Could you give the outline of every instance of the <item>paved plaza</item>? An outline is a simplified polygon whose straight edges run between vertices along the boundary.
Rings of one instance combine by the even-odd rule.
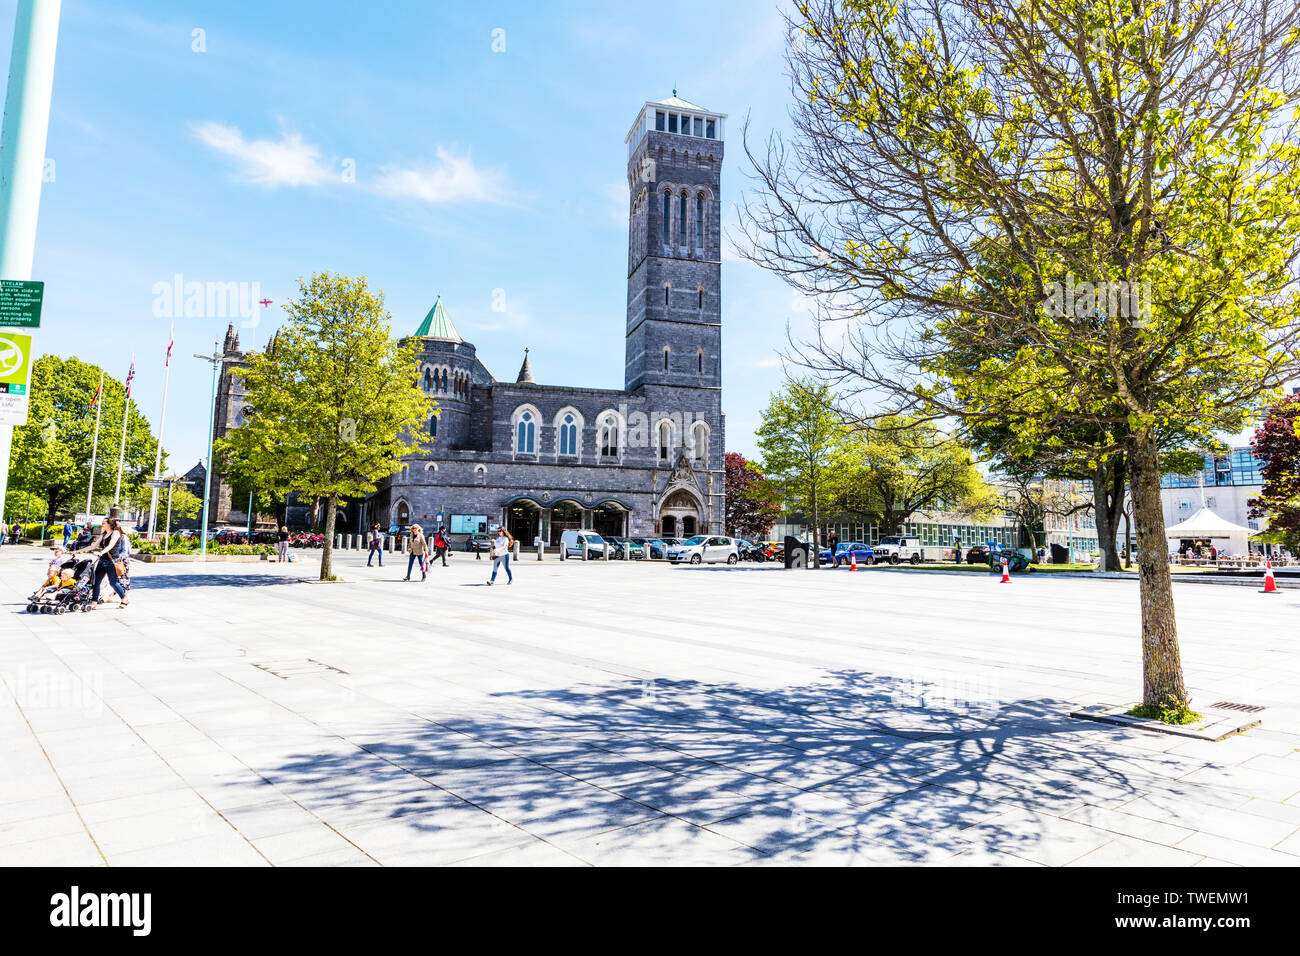
[[[1177,584],[1184,662],[1195,705],[1229,701],[1265,707],[1262,727],[1215,744],[1068,718],[1077,705],[1133,702],[1141,693],[1136,584],[1027,576],[1001,586],[994,575],[919,573],[907,570],[823,571],[522,560],[511,585],[482,586],[491,564],[460,552],[422,583],[401,581],[405,559],[367,570],[356,552],[336,556],[342,584],[314,584],[318,553],[293,564],[133,565],[132,607],[58,616],[19,614],[48,557],[33,547],[0,547],[0,865],[590,865],[921,864],[944,865],[1300,865],[1300,591],[1264,596],[1251,588]]]

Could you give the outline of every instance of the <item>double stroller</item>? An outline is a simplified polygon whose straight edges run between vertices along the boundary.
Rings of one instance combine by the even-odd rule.
[[[29,597],[29,603],[26,608],[27,613],[43,613],[62,614],[71,611],[89,612],[94,606],[92,596],[96,558],[89,555],[79,555],[74,552],[69,554],[60,562],[51,562],[45,583]]]

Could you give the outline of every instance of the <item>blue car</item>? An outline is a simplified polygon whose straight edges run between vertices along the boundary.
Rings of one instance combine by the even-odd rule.
[[[829,549],[823,550],[819,556],[822,563],[838,565],[843,564],[847,565],[853,562],[869,565],[873,563],[873,550],[868,544],[850,542],[840,544],[837,549],[834,562]]]

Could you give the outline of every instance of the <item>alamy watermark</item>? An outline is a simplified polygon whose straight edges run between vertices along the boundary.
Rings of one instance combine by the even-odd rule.
[[[171,281],[160,281],[153,284],[150,291],[154,297],[152,307],[153,316],[161,318],[240,318],[242,328],[255,328],[260,320],[260,310],[271,302],[263,297],[259,282],[214,282],[186,281],[184,274],[176,273]]]
[[[1051,282],[1044,287],[1048,294],[1041,304],[1048,315],[1057,318],[1084,318],[1097,316],[1132,319],[1134,327],[1144,327],[1150,322],[1152,305],[1152,288],[1150,279],[1141,282],[1111,281],[1096,283],[1089,281],[1076,282],[1073,273],[1067,273],[1064,282]]]

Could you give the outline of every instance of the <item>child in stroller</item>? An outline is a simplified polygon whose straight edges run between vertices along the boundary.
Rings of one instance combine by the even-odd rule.
[[[54,558],[48,567],[46,581],[29,599],[27,613],[48,613],[61,614],[71,611],[90,611],[94,605],[91,600],[95,560],[89,556],[65,555],[61,549],[56,549]]]

